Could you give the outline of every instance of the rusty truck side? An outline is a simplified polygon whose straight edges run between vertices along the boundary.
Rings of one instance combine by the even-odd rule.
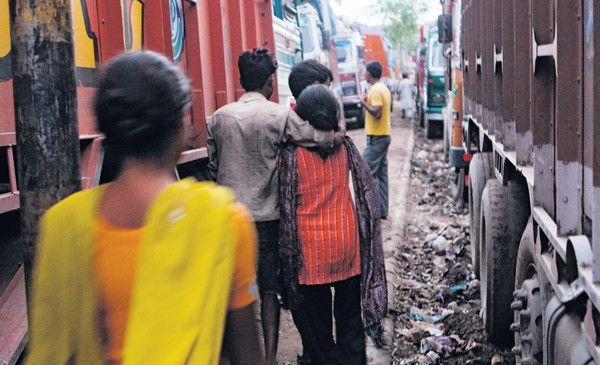
[[[477,148],[469,167],[469,199],[473,261],[481,281],[482,310],[485,327],[492,342],[511,346],[519,364],[583,364],[600,363],[599,339],[600,327],[600,127],[600,56],[594,53],[600,46],[600,2],[592,0],[462,0],[461,62],[464,79],[464,148]]]

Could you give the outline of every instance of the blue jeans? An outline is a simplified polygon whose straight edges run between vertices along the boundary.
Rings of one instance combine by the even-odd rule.
[[[382,217],[387,217],[389,209],[388,167],[387,154],[388,149],[391,142],[391,136],[387,135],[379,136],[367,135],[367,144],[364,153],[364,158],[369,166],[375,182],[375,188],[379,193],[379,197]]]

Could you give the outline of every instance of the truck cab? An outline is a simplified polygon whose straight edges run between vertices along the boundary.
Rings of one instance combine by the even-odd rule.
[[[328,33],[325,29],[317,10],[311,3],[306,2],[298,6],[299,20],[302,38],[303,58],[306,60],[314,59],[329,67],[329,60],[327,43],[329,39]]]
[[[362,37],[357,31],[337,38],[336,43],[338,67],[339,71],[341,84],[342,102],[347,123],[355,124],[359,127],[364,127],[364,113],[362,105],[360,101],[361,89],[361,82],[363,79],[364,67],[363,63],[364,53],[364,47],[362,43]]]
[[[431,138],[442,133],[444,118],[442,113],[447,104],[446,95],[445,68],[445,59],[443,53],[443,46],[438,40],[437,29],[429,33],[427,45],[427,54],[425,60],[425,66],[423,101],[424,123],[425,131],[428,138]]]
[[[298,14],[296,6],[293,0],[273,0],[273,27],[276,51],[275,53],[278,64],[277,76],[278,96],[279,103],[283,105],[290,106],[293,101],[293,97],[288,85],[288,81],[291,70],[294,65],[302,61],[302,44],[301,31],[298,25]]]

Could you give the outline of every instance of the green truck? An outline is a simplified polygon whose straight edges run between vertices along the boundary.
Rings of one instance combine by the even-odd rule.
[[[420,48],[418,53],[420,60],[419,91],[418,106],[419,116],[425,129],[425,133],[428,138],[441,137],[443,133],[443,126],[444,120],[442,112],[447,103],[446,94],[445,69],[445,61],[443,53],[443,46],[438,40],[437,28],[433,27],[426,33],[426,37],[422,37]]]

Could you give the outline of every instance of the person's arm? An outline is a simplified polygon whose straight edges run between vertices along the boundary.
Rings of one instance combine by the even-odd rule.
[[[383,109],[383,97],[382,93],[377,90],[372,89],[370,92],[371,104],[366,101],[367,98],[365,97],[361,99],[361,103],[367,112],[368,112],[376,119],[380,119],[382,115]]]
[[[341,144],[345,136],[345,131],[340,131],[336,132],[330,131],[320,131],[312,127],[309,123],[298,116],[295,112],[290,110],[287,117],[284,140],[286,141],[290,141],[300,146],[308,148],[315,147],[330,148]]]
[[[237,232],[237,242],[235,256],[235,265],[225,331],[225,337],[224,341],[227,345],[227,354],[232,365],[252,364],[264,364],[264,359],[259,341],[258,328],[255,316],[254,303],[258,294],[255,273],[257,250],[257,235],[248,210],[242,205],[237,202],[234,206],[233,226]]]
[[[209,173],[212,179],[216,181],[218,170],[218,154],[216,144],[214,137],[214,125],[215,121],[213,116],[207,120],[207,151],[209,160],[208,167]]]
[[[345,131],[347,130],[344,112],[343,102],[339,101],[339,112],[338,123],[339,131],[347,132]]]

